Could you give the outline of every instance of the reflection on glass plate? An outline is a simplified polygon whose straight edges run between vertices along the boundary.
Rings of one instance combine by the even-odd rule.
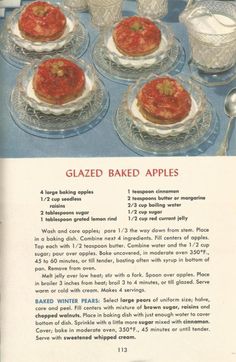
[[[47,55],[53,55],[57,53],[65,55],[79,57],[85,52],[89,44],[89,35],[83,24],[74,19],[72,14],[70,17],[70,29],[73,28],[73,31],[67,31],[60,39],[50,42],[45,43],[39,42],[35,43],[22,38],[15,34],[15,30],[9,30],[11,21],[11,18],[7,20],[5,25],[0,35],[0,51],[7,62],[19,68],[35,60],[37,60]]]
[[[177,74],[181,71],[185,63],[186,58],[184,49],[178,39],[174,38],[172,47],[165,55],[165,57],[161,56],[158,63],[157,61],[149,66],[141,67],[136,66],[132,67],[126,65],[122,65],[119,60],[119,62],[114,62],[109,55],[107,48],[104,44],[104,40],[101,37],[96,40],[92,50],[92,59],[94,63],[97,70],[104,76],[112,80],[125,84],[132,82],[136,80],[141,77],[146,77],[152,72],[160,74],[167,72],[172,75]]]
[[[203,114],[193,126],[177,135],[165,137],[157,135],[154,136],[142,131],[136,127],[129,113],[127,113],[126,101],[127,95],[125,94],[121,103],[113,119],[115,129],[122,142],[133,151],[140,155],[147,156],[176,156],[197,155],[205,151],[214,143],[219,131],[219,120],[217,115],[209,102],[208,102]]]
[[[214,73],[214,71],[211,72],[213,73],[207,73],[197,67],[199,66],[197,65],[190,59],[188,63],[191,74],[192,79],[193,79],[199,83],[209,87],[214,86],[212,87],[216,86],[225,85],[236,79],[236,65],[235,65],[231,68],[225,71],[221,72]]]
[[[103,119],[109,107],[109,96],[102,82],[97,79],[95,84],[96,90],[93,94],[93,96],[89,102],[82,108],[68,115],[66,114],[59,115],[47,114],[33,108],[22,98],[22,93],[18,83],[12,92],[9,101],[9,107],[10,113],[13,119],[18,126],[25,131],[36,136],[47,138],[64,138],[74,136],[85,132],[91,129]]]

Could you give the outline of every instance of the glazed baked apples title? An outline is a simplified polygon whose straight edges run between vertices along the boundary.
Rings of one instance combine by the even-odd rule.
[[[125,177],[129,178],[142,176],[147,177],[175,177],[179,175],[179,170],[176,168],[149,168],[145,170],[141,170],[136,168],[113,169],[111,168],[106,170],[98,169],[70,169],[66,170],[66,177],[73,178],[86,178],[84,177],[93,178],[98,178],[104,176],[115,178],[114,177],[120,178]]]

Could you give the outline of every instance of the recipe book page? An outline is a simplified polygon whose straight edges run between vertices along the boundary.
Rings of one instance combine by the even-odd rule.
[[[2,334],[2,362],[110,362],[190,362],[236,362],[235,325],[235,282],[236,278],[235,261],[235,209],[236,205],[235,182],[235,157],[175,158],[139,158],[1,159],[1,246],[2,300],[1,306]]]

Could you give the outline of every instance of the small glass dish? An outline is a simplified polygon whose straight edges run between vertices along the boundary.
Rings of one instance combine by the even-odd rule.
[[[154,21],[154,22],[161,32],[161,41],[158,49],[151,54],[137,57],[127,56],[122,54],[117,48],[113,39],[113,31],[116,25],[116,24],[104,31],[103,36],[103,40],[106,51],[105,56],[118,65],[129,68],[133,68],[137,69],[150,67],[155,64],[157,64],[164,60],[168,55],[174,43],[174,36],[173,32],[170,27],[159,20]]]
[[[141,78],[134,84],[129,86],[128,89],[126,99],[126,111],[133,123],[140,131],[148,134],[152,136],[157,136],[164,137],[175,136],[186,131],[194,126],[202,117],[205,110],[206,104],[206,98],[200,86],[195,83],[190,79],[186,76],[177,76],[173,77],[168,74],[156,75],[158,74],[151,74],[146,78]],[[137,95],[140,89],[147,83],[156,78],[165,76],[170,77],[180,83],[189,94],[190,94],[192,102],[190,111],[188,115],[182,121],[172,124],[166,124],[166,125],[154,123],[145,118],[140,111],[137,105]]]
[[[29,51],[23,48],[18,46],[12,39],[5,26],[2,32],[0,32],[0,52],[4,59],[10,64],[17,68],[21,68],[30,63],[42,58],[42,57],[47,55],[51,56],[59,53],[63,56],[71,56],[77,58],[81,57],[87,49],[90,41],[89,35],[83,24],[79,21],[77,30],[73,34],[71,41],[67,43],[61,48],[56,50],[50,51],[44,51],[40,52],[36,51]]]
[[[112,61],[107,55],[107,50],[101,37],[98,37],[93,44],[91,54],[91,58],[95,66],[97,71],[103,76],[113,81],[123,84],[128,84],[134,82],[138,79],[142,77],[147,77],[151,72],[160,74],[167,73],[175,75],[181,72],[185,64],[186,60],[186,54],[184,49],[181,43],[178,39],[174,37],[174,42],[173,46],[170,50],[167,55],[163,60],[148,67],[139,67],[141,68],[123,66]]]
[[[28,51],[32,51],[41,53],[42,52],[54,51],[60,49],[70,42],[77,31],[78,25],[78,21],[77,19],[70,10],[64,7],[60,6],[60,9],[64,14],[66,18],[66,27],[64,32],[62,36],[55,40],[44,42],[32,41],[23,37],[20,32],[18,25],[19,18],[22,12],[27,5],[26,5],[14,10],[12,14],[10,15],[6,26],[8,34],[10,38],[15,44],[21,48],[23,48]]]
[[[97,77],[94,68],[80,59],[80,60],[71,57],[67,57],[60,55],[51,57],[49,56],[43,57],[40,61],[36,61],[24,67],[20,73],[17,80],[17,85],[19,89],[23,101],[36,110],[46,114],[58,115],[69,114],[82,109],[90,102],[94,95],[96,91]],[[67,59],[75,63],[82,68],[85,74],[85,89],[82,95],[70,102],[66,103],[62,105],[56,105],[47,103],[39,99],[35,93],[32,85],[33,81],[33,77],[39,65],[46,60],[56,58]]]
[[[114,127],[121,141],[130,149],[137,154],[143,156],[166,156],[170,157],[177,156],[196,156],[201,154],[210,148],[215,142],[219,134],[220,124],[220,120],[213,106],[207,101],[203,115],[191,128],[173,137],[164,137],[157,135],[153,136],[141,131],[136,127],[131,118],[127,113],[126,98],[126,94],[125,94],[114,116],[113,121]]]

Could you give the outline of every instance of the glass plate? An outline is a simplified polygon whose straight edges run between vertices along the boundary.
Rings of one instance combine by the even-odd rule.
[[[231,68],[228,70],[222,72],[216,73],[206,73],[197,67],[197,65],[190,59],[188,63],[192,79],[193,79],[199,83],[209,87],[214,86],[212,87],[216,86],[225,85],[236,79],[236,64]]]
[[[153,136],[139,130],[134,124],[127,112],[125,104],[127,95],[125,94],[122,101],[115,114],[113,121],[115,129],[123,143],[139,155],[148,156],[154,155],[159,156],[194,156],[206,151],[207,148],[214,143],[219,131],[219,121],[218,117],[210,103],[208,102],[202,117],[195,123],[193,127],[175,136],[163,137],[157,136]]]
[[[67,10],[66,8],[61,6],[60,9],[63,13],[66,19],[66,26],[62,35],[58,38],[54,40],[50,41],[43,42],[37,41],[32,41],[23,37],[20,31],[19,26],[19,20],[23,11],[29,5],[26,5],[21,7],[14,10],[8,18],[6,22],[6,30],[8,33],[11,40],[15,42],[18,46],[27,49],[25,50],[40,52],[51,51],[62,48],[66,43],[70,42],[73,36],[73,33],[77,31],[78,20],[71,11]]]
[[[130,118],[138,129],[142,132],[148,133],[149,135],[163,137],[175,136],[182,132],[186,132],[186,130],[192,128],[199,118],[201,118],[204,112],[206,105],[206,98],[201,87],[191,80],[188,75],[175,76],[171,76],[168,74],[159,75],[151,73],[148,77],[141,78],[134,83],[128,86],[127,95],[125,106]],[[137,100],[137,96],[145,84],[162,77],[166,77],[176,81],[186,90],[191,97],[191,108],[187,116],[183,119],[181,121],[170,124],[166,124],[154,123],[146,119],[144,115],[140,112]]]
[[[113,61],[108,57],[106,56],[107,52],[107,49],[102,39],[98,38],[95,42],[93,46],[91,55],[93,61],[96,68],[101,74],[109,79],[125,84],[135,81],[139,78],[148,76],[151,72],[159,74],[165,73],[167,72],[172,75],[178,74],[182,69],[185,63],[186,55],[183,46],[177,38],[174,38],[173,46],[167,54],[167,56],[158,63],[157,62],[149,67],[141,68],[130,68],[117,63]]]
[[[173,31],[169,26],[162,22],[157,19],[154,23],[161,32],[161,40],[158,48],[149,54],[141,56],[127,56],[121,53],[118,49],[115,43],[113,38],[113,34],[117,26],[120,22],[116,23],[112,26],[105,30],[102,35],[103,37],[103,42],[106,49],[105,56],[118,65],[133,69],[133,68],[137,69],[147,67],[149,68],[151,65],[159,63],[166,58],[169,52],[173,46],[175,40]],[[125,20],[130,18],[122,18]]]
[[[18,68],[22,67],[26,64],[28,64],[35,60],[41,59],[43,57],[47,55],[52,55],[59,54],[67,56],[71,56],[78,57],[82,56],[86,50],[89,44],[89,35],[83,24],[79,23],[70,41],[63,46],[59,49],[48,51],[39,52],[37,51],[31,51],[17,45],[13,40],[10,33],[7,32],[6,25],[5,27],[0,35],[0,51],[5,60],[10,64]]]
[[[97,89],[89,103],[85,105],[85,107],[68,115],[51,115],[45,114],[31,107],[27,102],[23,101],[19,87],[15,87],[12,92],[9,101],[9,110],[13,119],[18,126],[26,132],[36,136],[47,138],[64,138],[74,136],[85,132],[91,129],[103,119],[109,107],[109,96],[102,82],[97,79],[96,89]]]

